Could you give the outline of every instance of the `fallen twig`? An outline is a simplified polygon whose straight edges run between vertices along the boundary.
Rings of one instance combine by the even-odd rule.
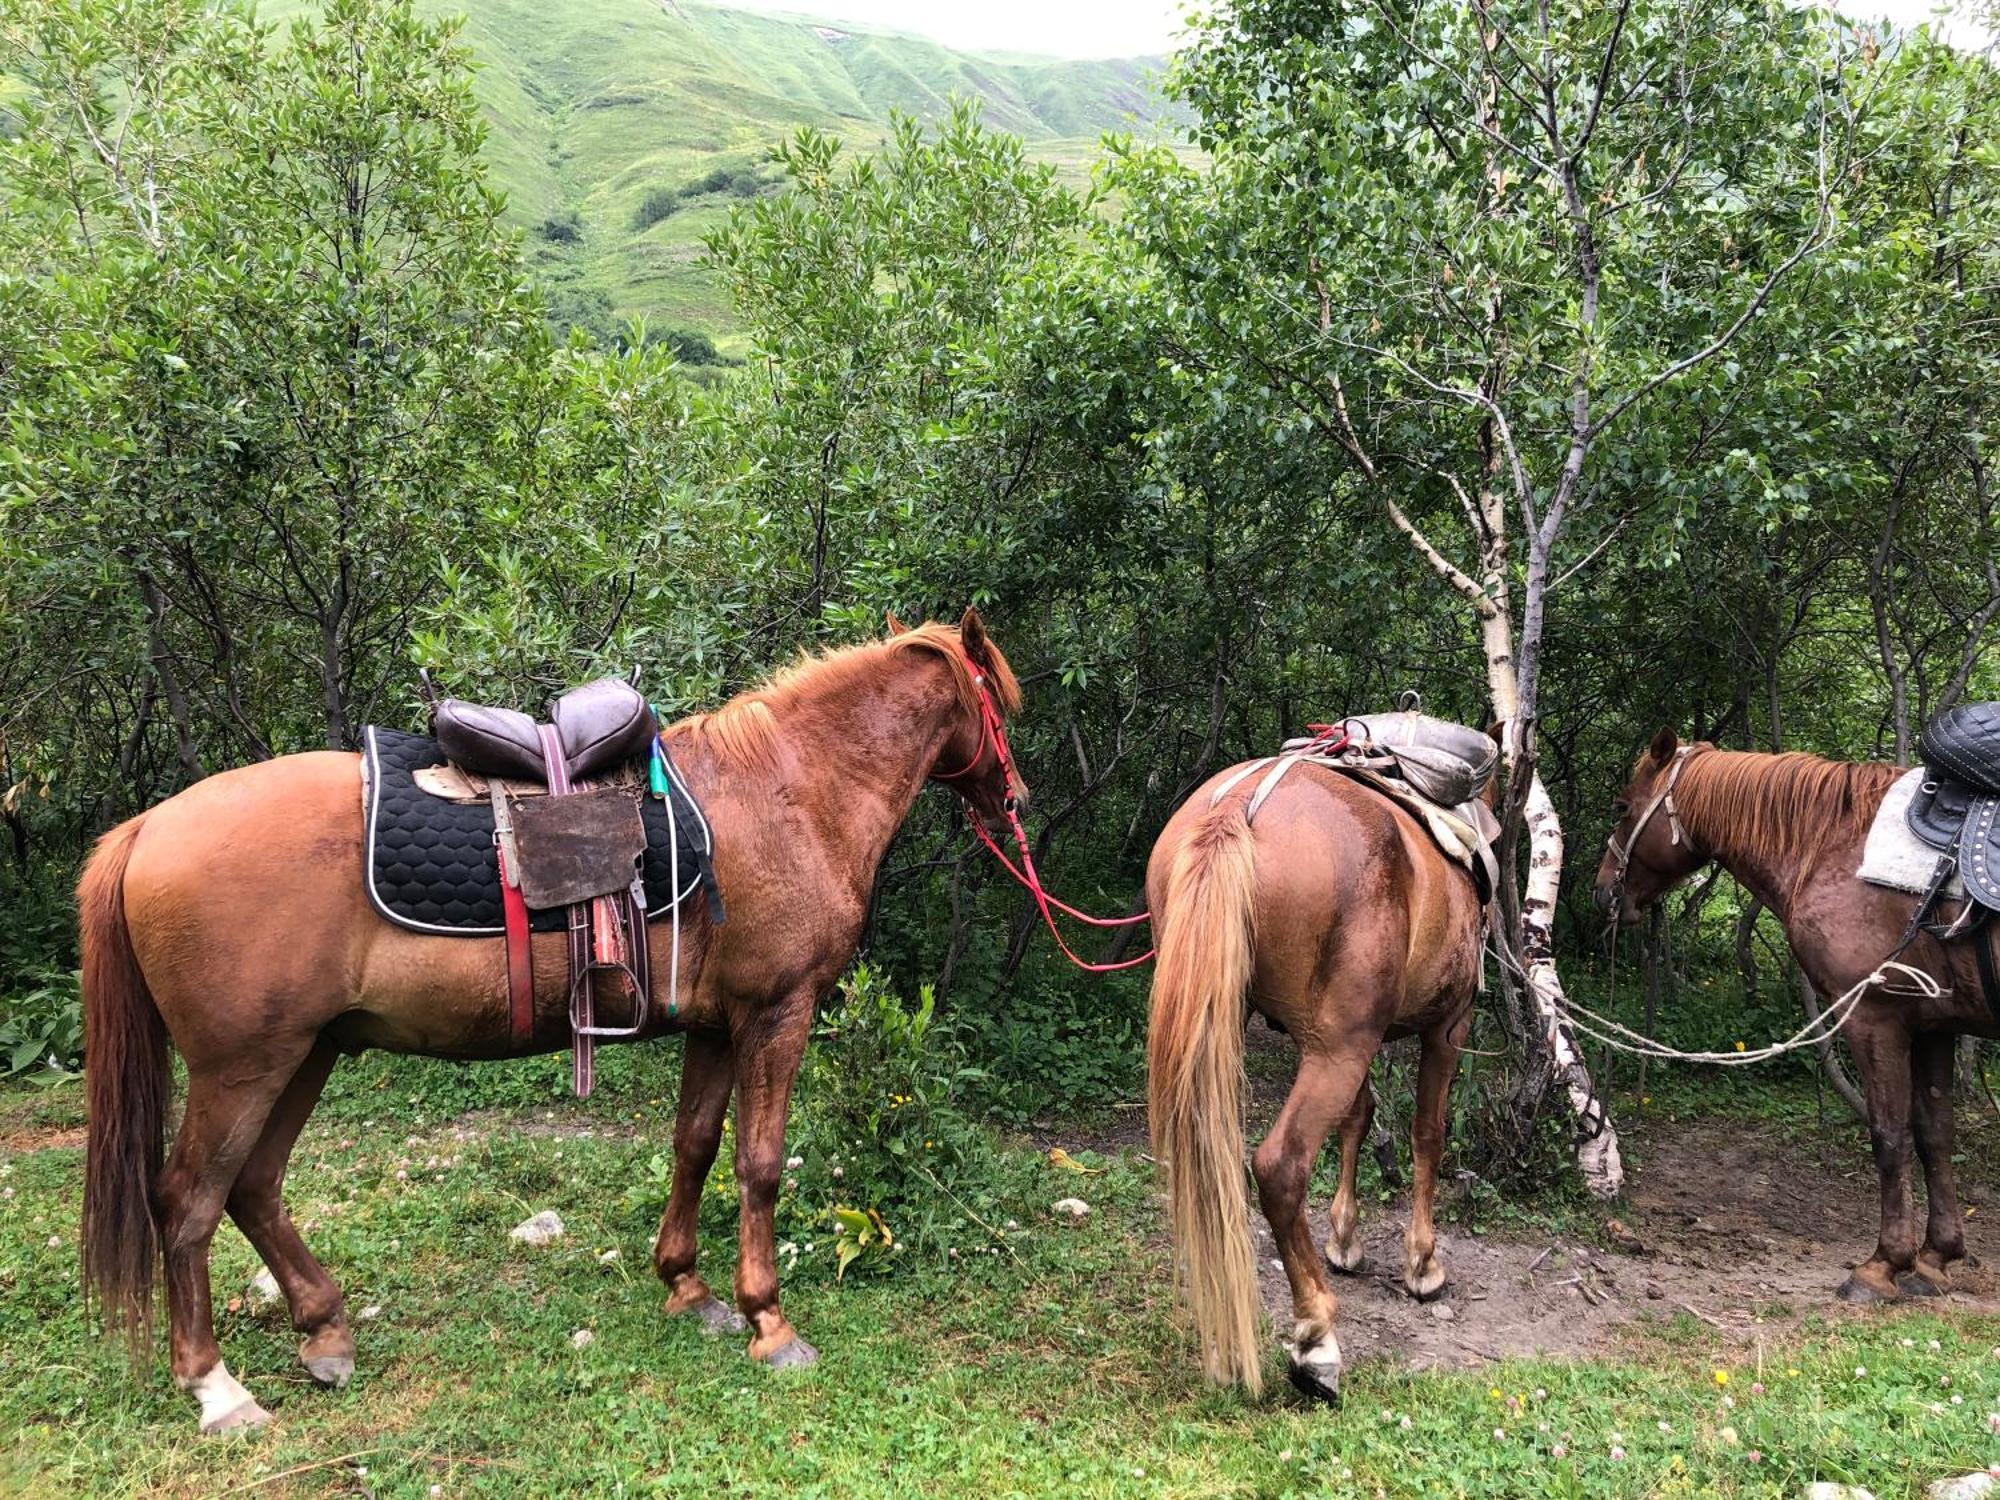
[[[339,1465],[383,1451],[379,1449],[364,1449],[345,1454],[338,1457],[300,1465],[252,1481],[220,1493],[224,1496],[242,1493],[284,1479],[310,1472]]]

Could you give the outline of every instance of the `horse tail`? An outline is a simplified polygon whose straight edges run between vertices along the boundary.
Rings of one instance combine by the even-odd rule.
[[[1261,1391],[1257,1284],[1249,1232],[1242,1105],[1244,1003],[1253,972],[1255,863],[1253,837],[1239,801],[1198,817],[1172,856],[1163,908],[1153,913],[1158,945],[1148,1040],[1149,1108],[1153,1149],[1168,1175],[1169,1226],[1209,1378]]]
[[[88,861],[78,887],[88,1115],[81,1251],[85,1298],[95,1302],[108,1329],[123,1329],[135,1363],[151,1349],[155,1273],[160,1247],[153,1198],[162,1167],[165,1116],[172,1089],[167,1033],[132,947],[125,911],[124,881],[130,854],[144,820],[141,814],[106,834]]]

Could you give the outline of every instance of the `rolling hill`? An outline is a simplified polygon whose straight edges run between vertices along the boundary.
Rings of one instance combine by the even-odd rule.
[[[804,125],[821,127],[862,148],[880,142],[892,110],[936,121],[956,96],[980,99],[988,125],[1020,135],[1037,155],[1080,171],[1099,132],[1144,124],[1156,111],[1148,80],[1159,60],[1070,61],[968,54],[912,36],[858,31],[807,18],[749,12],[688,0],[422,0],[422,9],[464,16],[463,37],[480,67],[475,89],[489,120],[488,159],[512,220],[528,232],[528,259],[548,286],[556,316],[606,329],[639,314],[657,329],[693,329],[712,336],[725,351],[738,342],[725,296],[699,265],[702,235],[725,218],[732,198],[755,191],[770,147]],[[260,10],[280,21],[310,9],[311,0],[282,0]]]

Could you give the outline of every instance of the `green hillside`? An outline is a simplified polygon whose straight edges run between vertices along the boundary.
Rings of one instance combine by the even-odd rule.
[[[559,317],[607,328],[640,314],[656,329],[699,329],[727,350],[735,343],[726,298],[698,265],[702,236],[723,219],[736,196],[769,189],[769,148],[802,125],[822,127],[861,147],[879,142],[892,111],[941,119],[954,96],[981,99],[987,124],[1022,136],[1038,154],[1079,173],[1099,132],[1142,125],[1155,109],[1148,81],[1158,60],[1066,61],[968,55],[916,37],[855,31],[808,19],[754,13],[680,0],[428,0],[425,9],[465,15],[464,38],[480,64],[477,92],[491,122],[488,156]],[[279,0],[261,13],[280,21],[309,8],[312,0]]]

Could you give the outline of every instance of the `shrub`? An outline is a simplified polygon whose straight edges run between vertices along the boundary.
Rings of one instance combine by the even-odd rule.
[[[679,209],[682,193],[671,188],[654,188],[647,192],[635,213],[633,226],[635,230],[643,230],[669,217]]]
[[[39,1070],[47,1070],[59,1077],[67,1077],[81,1063],[83,1036],[79,975],[76,971],[52,971],[41,976],[41,982],[8,998],[0,1008],[0,1078],[14,1078]]]
[[[579,218],[574,212],[563,217],[544,220],[538,227],[537,231],[544,239],[554,243],[571,244],[580,243],[583,237]]]

